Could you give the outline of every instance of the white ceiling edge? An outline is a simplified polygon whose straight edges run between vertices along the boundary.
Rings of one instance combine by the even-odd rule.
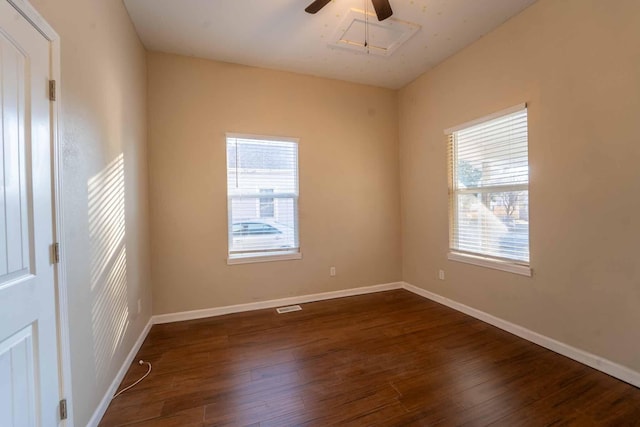
[[[149,51],[167,53],[345,81],[396,90],[405,87],[423,74],[481,38],[524,10],[537,0],[390,0],[394,11],[393,19],[412,22],[422,27],[390,56],[380,56],[329,46],[351,8],[363,8],[362,0],[334,0],[314,16],[306,13],[299,0],[123,0],[144,47]]]
[[[146,50],[150,53],[172,55],[205,61],[209,61],[228,65],[245,67],[285,73],[289,73],[303,76],[352,84],[356,84],[364,86],[397,91],[407,86],[427,72],[432,69],[427,70],[423,73],[419,75],[413,80],[400,87],[391,87],[374,83],[364,82],[356,78],[352,79],[335,76],[326,76],[328,75],[314,73],[313,71],[305,72],[295,69],[290,69],[282,67],[277,67],[257,65],[250,63],[235,62],[209,58],[193,55],[189,55],[179,52],[159,50],[151,50],[145,47]]]

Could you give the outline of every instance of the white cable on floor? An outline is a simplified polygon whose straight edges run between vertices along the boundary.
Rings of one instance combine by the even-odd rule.
[[[112,400],[119,396],[121,394],[129,390],[138,384],[143,380],[151,373],[152,367],[151,363],[149,362],[144,362],[143,360],[139,360],[139,365],[142,365],[146,363],[148,366],[148,371],[139,379],[137,381],[121,390],[112,397]]]

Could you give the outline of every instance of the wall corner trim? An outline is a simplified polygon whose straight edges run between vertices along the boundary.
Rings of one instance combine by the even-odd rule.
[[[143,329],[124,361],[122,365],[105,394],[103,398],[95,410],[91,418],[87,424],[87,427],[97,427],[102,419],[111,402],[113,396],[117,390],[148,334],[153,324],[153,317],[151,317]]]
[[[153,316],[153,324],[159,324],[198,319],[223,315],[227,314],[243,312],[311,302],[345,297],[380,292],[390,290],[403,288],[403,282],[393,282],[389,283],[348,289],[300,296],[242,304],[182,312],[163,314]]]
[[[475,318],[526,340],[539,345],[618,379],[640,388],[640,373],[604,358],[561,342],[484,312],[413,285],[403,282],[403,288],[415,294],[446,306]]]

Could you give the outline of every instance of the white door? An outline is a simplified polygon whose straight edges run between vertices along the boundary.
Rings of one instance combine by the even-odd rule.
[[[0,426],[58,426],[59,379],[54,272],[50,247],[53,238],[50,103],[48,96],[48,84],[50,73],[50,43],[5,0],[0,0]]]

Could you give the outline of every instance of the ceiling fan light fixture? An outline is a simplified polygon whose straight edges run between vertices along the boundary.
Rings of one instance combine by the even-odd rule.
[[[378,21],[382,21],[390,17],[393,13],[389,0],[372,0],[373,5],[375,10]]]
[[[305,12],[312,14],[316,13],[329,3],[332,0],[315,0],[315,1],[305,8]]]
[[[376,14],[378,21],[382,21],[390,17],[393,13],[389,0],[371,0],[373,4]],[[330,0],[315,0],[305,8],[306,13],[315,14],[332,1]]]

